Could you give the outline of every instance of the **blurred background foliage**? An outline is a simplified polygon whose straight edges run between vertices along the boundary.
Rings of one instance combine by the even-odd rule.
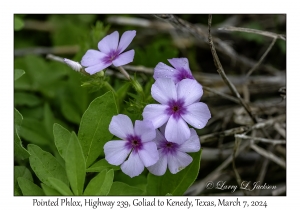
[[[206,42],[200,42],[186,32],[174,29],[167,23],[151,15],[76,14],[16,14],[14,20],[14,68],[24,70],[25,74],[14,82],[14,105],[23,117],[22,126],[19,134],[25,148],[27,144],[33,143],[61,158],[55,148],[53,138],[53,124],[58,123],[69,130],[77,132],[82,115],[92,100],[113,88],[117,94],[119,113],[129,114],[132,119],[141,119],[141,114],[145,105],[153,100],[150,94],[150,90],[153,80],[152,75],[145,72],[137,72],[129,71],[142,85],[144,89],[144,95],[137,94],[130,84],[120,77],[117,69],[108,69],[104,75],[100,73],[93,76],[84,75],[74,71],[63,63],[45,58],[50,54],[80,62],[81,58],[88,49],[97,49],[97,44],[104,36],[117,30],[121,34],[127,30],[136,30],[137,34],[133,41],[127,49],[135,49],[134,61],[128,65],[152,69],[160,62],[168,64],[167,59],[178,57],[188,57],[190,64],[190,68],[197,77],[201,84],[228,94],[231,94],[222,82],[215,82],[214,78],[218,77],[213,61],[209,46]],[[236,57],[230,57],[228,53],[219,52],[220,59],[227,74],[237,78],[246,74],[253,65],[248,59],[256,63],[270,45],[272,38],[251,33],[221,31],[217,29],[228,25],[270,31],[277,34],[286,34],[286,16],[282,14],[270,15],[241,14],[237,15],[223,14],[213,14],[212,34],[236,51]],[[208,104],[212,112],[213,117],[207,127],[197,132],[200,136],[206,134],[239,126],[238,122],[233,120],[234,116],[224,112],[227,107],[239,106],[205,91],[202,101]],[[285,41],[278,39],[273,47],[253,76],[262,76],[266,78],[283,73],[285,76],[286,62],[286,48]],[[260,82],[258,87],[252,91],[250,86],[251,103],[257,99],[275,98],[276,103],[280,102],[279,87],[286,84],[284,77],[279,83],[263,86]],[[183,14],[177,14],[178,17],[199,27],[207,33],[207,15]],[[206,157],[202,158],[200,180],[221,163],[224,158],[221,153],[217,153],[212,162],[206,162]],[[222,151],[221,145],[232,142],[232,137],[223,140],[202,145],[211,148],[217,148]],[[275,167],[272,172],[280,172],[277,178],[265,177],[272,182],[284,182],[285,176],[285,171]],[[15,166],[28,166],[28,159],[22,159],[15,153]],[[255,163],[249,163],[249,167],[258,168],[260,159],[256,159]],[[259,117],[276,116],[277,112],[269,114],[259,113]],[[122,174],[118,174],[117,179],[124,179]],[[201,75],[207,76],[208,79],[202,78]],[[248,176],[256,176],[254,172]]]

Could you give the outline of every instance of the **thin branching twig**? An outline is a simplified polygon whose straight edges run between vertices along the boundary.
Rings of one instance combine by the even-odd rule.
[[[271,43],[265,52],[261,57],[259,61],[252,67],[246,75],[246,78],[248,78],[257,68],[262,62],[267,55],[270,51],[274,45],[277,39],[276,36],[272,41]]]
[[[250,108],[248,106],[241,97],[239,93],[235,87],[228,78],[224,71],[221,63],[216,52],[216,51],[212,38],[210,30],[211,30],[212,15],[209,15],[208,22],[208,29],[209,33],[208,37],[209,43],[213,57],[214,62],[218,72],[221,76],[232,92],[238,99],[240,102],[240,103],[245,109],[255,124],[256,123],[258,122],[251,112]]]

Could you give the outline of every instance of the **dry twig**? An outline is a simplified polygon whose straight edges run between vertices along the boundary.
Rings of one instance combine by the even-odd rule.
[[[253,144],[252,143],[251,148],[261,155],[271,160],[277,164],[285,169],[286,169],[286,165],[285,161],[284,161],[276,156],[272,153],[260,147],[255,144]]]

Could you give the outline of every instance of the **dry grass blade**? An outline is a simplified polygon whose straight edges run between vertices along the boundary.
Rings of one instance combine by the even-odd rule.
[[[278,38],[279,39],[286,40],[286,39],[285,35],[282,35],[266,31],[257,30],[257,29],[244,28],[240,27],[229,26],[227,27],[219,28],[219,30],[233,31],[240,32],[252,33],[261,35],[269,37],[276,39]]]

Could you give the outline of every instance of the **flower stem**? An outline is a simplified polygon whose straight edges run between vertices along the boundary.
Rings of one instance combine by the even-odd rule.
[[[130,80],[130,77],[126,70],[121,66],[117,67],[122,74],[129,80]]]

